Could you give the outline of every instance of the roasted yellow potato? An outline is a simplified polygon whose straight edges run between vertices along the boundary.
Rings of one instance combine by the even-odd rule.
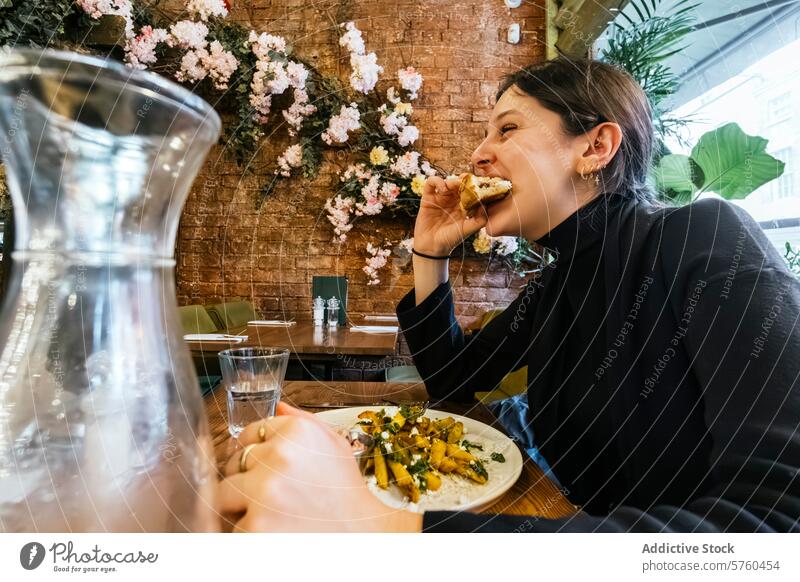
[[[479,484],[487,483],[488,474],[482,461],[469,449],[483,450],[480,445],[464,440],[464,424],[450,417],[433,420],[424,416],[422,407],[402,406],[395,414],[388,415],[385,410],[367,410],[358,415],[358,425],[375,439],[376,443],[371,455],[365,466],[365,472],[374,474],[379,488],[387,489],[392,482],[415,504],[425,491],[437,491],[443,486],[442,475],[452,475],[448,478],[465,478]]]

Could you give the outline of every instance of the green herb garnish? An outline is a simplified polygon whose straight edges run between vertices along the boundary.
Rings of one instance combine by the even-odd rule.
[[[407,471],[412,475],[423,473],[430,470],[430,467],[428,461],[424,459],[421,459],[408,466]]]
[[[465,439],[463,439],[461,443],[461,444],[469,453],[470,449],[475,449],[483,452],[483,446],[479,444],[471,442]]]
[[[472,467],[476,474],[488,480],[488,473],[482,461],[478,460],[470,463],[471,467]]]
[[[504,463],[505,461],[504,455],[500,453],[494,452],[491,455],[491,460],[494,461],[501,463]]]

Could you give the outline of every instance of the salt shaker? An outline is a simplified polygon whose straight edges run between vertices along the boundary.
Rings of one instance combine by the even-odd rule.
[[[313,300],[313,320],[315,326],[322,326],[324,322],[325,316],[325,300],[320,296],[319,296]]]
[[[328,317],[327,319],[329,327],[337,327],[339,318],[338,313],[340,304],[339,300],[335,297],[331,297],[327,302],[328,312]]]

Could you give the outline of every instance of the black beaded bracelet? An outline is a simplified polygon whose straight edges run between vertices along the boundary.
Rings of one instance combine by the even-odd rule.
[[[451,258],[450,255],[438,256],[430,255],[419,252],[416,249],[412,248],[412,253],[418,256],[429,259],[438,260],[447,260]]]

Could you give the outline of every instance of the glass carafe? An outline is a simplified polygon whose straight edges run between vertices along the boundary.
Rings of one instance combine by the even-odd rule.
[[[212,497],[215,478],[207,421],[191,357],[183,341],[176,305],[173,255],[179,216],[192,182],[219,133],[220,119],[206,102],[164,78],[103,59],[56,51],[0,50],[0,147],[15,211],[16,238],[11,279],[0,319],[0,531],[201,531],[217,529]]]

